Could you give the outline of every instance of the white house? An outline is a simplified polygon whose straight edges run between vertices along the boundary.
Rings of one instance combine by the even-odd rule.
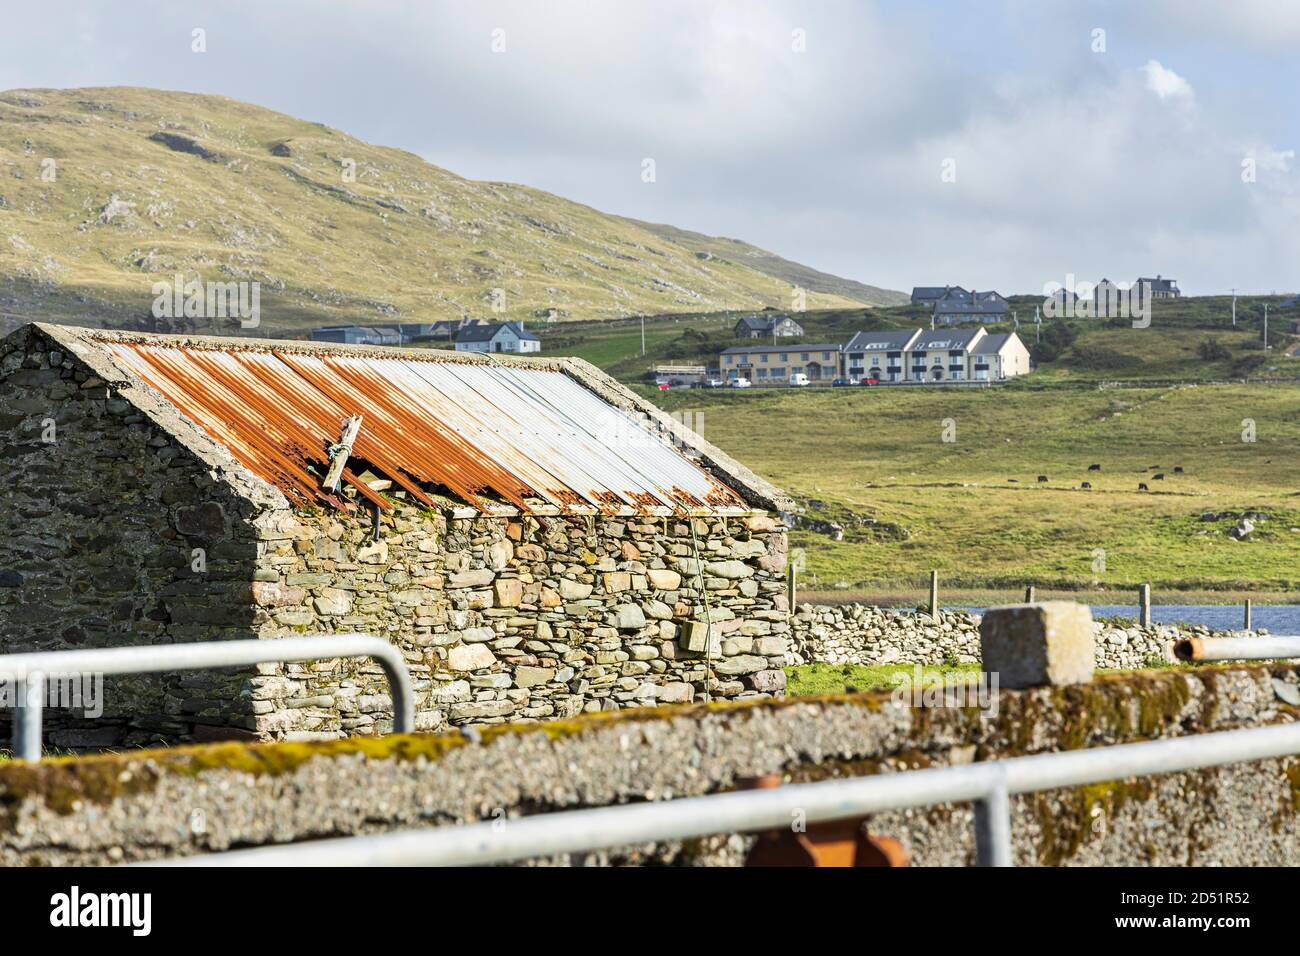
[[[979,381],[998,381],[1026,374],[1030,371],[1030,353],[1018,335],[1014,333],[985,334],[975,343],[970,355],[969,364],[970,378]]]
[[[541,341],[537,336],[525,330],[521,322],[502,323],[479,325],[467,325],[461,328],[456,337],[456,351],[462,351],[504,353],[537,353],[541,351]]]
[[[860,332],[855,335],[844,349],[846,376],[855,383],[867,378],[883,382],[903,381],[906,377],[905,353],[914,341],[921,336],[921,329],[888,331]]]
[[[843,350],[845,375],[852,381],[873,380],[883,383],[900,382],[934,382],[999,381],[1028,373],[1030,359],[1029,352],[1016,333],[990,334],[983,326],[971,329],[903,330],[857,333]]]

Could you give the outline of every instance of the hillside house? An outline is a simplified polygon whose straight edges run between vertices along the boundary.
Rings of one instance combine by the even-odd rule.
[[[1181,293],[1175,280],[1162,277],[1158,274],[1156,278],[1142,277],[1136,279],[1135,286],[1143,288],[1145,298],[1168,299],[1181,297]]]
[[[321,327],[311,330],[311,341],[353,345],[378,345],[393,346],[402,344],[402,335],[395,327],[367,327],[349,325]]]
[[[781,315],[773,316],[755,316],[743,317],[737,321],[733,331],[734,337],[741,339],[759,339],[803,336],[804,328],[789,316]]]
[[[751,346],[736,346],[724,350],[719,357],[719,370],[728,382],[744,378],[755,385],[788,385],[793,375],[805,374],[811,382],[830,381],[840,376],[840,352],[842,347],[839,343]]]
[[[470,324],[461,327],[456,336],[455,347],[458,352],[516,353],[521,354],[541,352],[541,342],[538,337],[524,328],[522,323],[514,322],[488,324]]]
[[[1004,321],[1009,310],[1009,302],[996,291],[972,292],[966,297],[944,298],[934,304],[934,320],[936,325],[954,325],[969,322],[987,323]]]
[[[932,307],[940,301],[959,302],[969,303],[973,301],[972,293],[959,286],[950,285],[939,287],[913,287],[911,298],[911,305],[927,306]]]
[[[3,652],[360,632],[384,636],[402,650],[415,680],[419,728],[539,719],[660,702],[751,696],[782,690],[788,625],[784,584],[787,496],[584,361],[242,338],[165,336],[31,324],[0,340],[0,612]],[[368,660],[329,660],[223,671],[105,678],[103,717],[46,710],[48,746],[116,746],[235,736],[304,739],[387,730],[393,721],[385,680]],[[336,448],[345,418],[362,417],[352,449]],[[339,486],[322,486],[333,456],[346,455]]]
[[[1106,278],[1102,278],[1093,289],[1092,304],[1092,315],[1099,317],[1115,317],[1124,313],[1122,306],[1124,299],[1129,293],[1130,285],[1126,283],[1116,283]]]

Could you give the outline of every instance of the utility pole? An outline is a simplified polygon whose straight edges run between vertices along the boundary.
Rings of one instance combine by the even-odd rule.
[[[1269,350],[1268,337],[1268,305],[1267,301],[1264,305],[1263,330],[1263,345],[1265,350]]]
[[[1236,292],[1235,287],[1232,290],[1232,324],[1234,328],[1236,325]]]
[[[643,358],[646,354],[645,333],[645,318],[643,314],[640,319],[641,331],[641,354]]]

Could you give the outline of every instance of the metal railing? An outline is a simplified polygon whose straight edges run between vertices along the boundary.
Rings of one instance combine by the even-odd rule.
[[[145,864],[171,866],[345,866],[482,865],[651,842],[790,827],[795,812],[811,823],[944,803],[975,802],[976,861],[979,865],[1012,866],[1010,796],[1014,795],[1300,754],[1300,724],[1287,724],[963,765],[615,807],[534,815],[498,821],[309,842],[171,859]]]
[[[1175,646],[1175,654],[1180,660],[1200,662],[1215,661],[1288,659],[1300,658],[1300,636],[1265,635],[1261,636],[1222,638],[1205,638],[1193,637],[1178,641]]]
[[[13,725],[13,748],[16,758],[33,761],[41,759],[42,722],[47,675],[152,673],[185,670],[209,669],[336,658],[371,657],[381,665],[388,679],[394,708],[394,732],[405,733],[414,730],[414,693],[409,671],[399,650],[384,639],[364,634],[351,633],[314,637],[242,640],[155,645],[0,655],[0,678],[14,682],[17,696]]]

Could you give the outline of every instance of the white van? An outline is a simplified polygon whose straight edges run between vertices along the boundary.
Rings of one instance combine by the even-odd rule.
[[[807,375],[803,373],[795,373],[790,376],[789,383],[790,387],[802,387],[810,385],[811,381]]]

